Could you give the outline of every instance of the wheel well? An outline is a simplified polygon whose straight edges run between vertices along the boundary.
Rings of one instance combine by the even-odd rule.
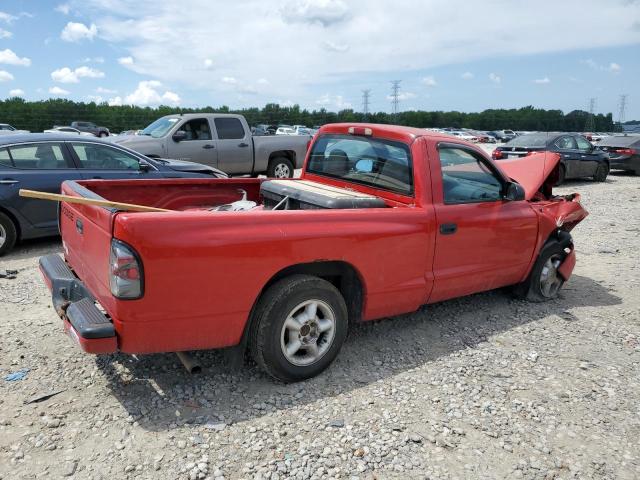
[[[16,217],[10,211],[5,209],[5,208],[0,207],[0,212],[6,215],[13,223],[15,227],[16,231],[16,236],[17,236],[16,240],[19,241],[21,238],[21,227],[20,223]]]
[[[271,153],[269,157],[269,162],[270,162],[276,158],[280,157],[284,157],[288,159],[292,162],[294,169],[296,166],[296,155],[294,151],[284,150],[280,151],[276,151]]]

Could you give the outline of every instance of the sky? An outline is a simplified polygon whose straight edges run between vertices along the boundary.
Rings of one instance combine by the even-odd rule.
[[[453,2],[442,0],[238,0],[190,0],[186,2],[155,0],[73,0],[65,1],[23,0],[0,0],[0,98],[18,96],[31,100],[60,97],[75,100],[141,105],[260,107],[270,103],[336,111],[346,108],[363,111],[363,90],[370,90],[369,111],[391,111],[391,80],[401,80],[399,92],[400,109],[478,111],[490,108],[515,108],[530,105],[564,110],[589,109],[590,98],[595,98],[596,113],[612,113],[617,121],[621,94],[627,95],[625,120],[640,118],[640,0],[590,0],[534,1],[493,0]]]

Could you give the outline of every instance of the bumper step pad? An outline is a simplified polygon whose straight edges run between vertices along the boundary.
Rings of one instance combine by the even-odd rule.
[[[87,298],[83,298],[77,302],[73,303],[67,308],[66,315],[74,329],[84,338],[91,339],[112,337],[115,336],[115,330],[113,324],[98,310],[93,301]]]

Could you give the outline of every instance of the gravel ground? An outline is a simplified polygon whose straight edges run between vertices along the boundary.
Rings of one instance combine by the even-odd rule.
[[[640,178],[614,173],[605,184],[572,181],[558,192],[580,191],[590,215],[574,232],[579,261],[573,276],[556,301],[538,305],[516,300],[499,290],[426,307],[409,315],[355,327],[335,364],[319,378],[293,385],[277,384],[250,364],[237,371],[227,365],[221,352],[198,353],[205,371],[196,377],[188,375],[174,355],[96,357],[81,353],[64,335],[36,266],[39,255],[61,250],[57,240],[30,242],[0,260],[0,268],[18,269],[17,279],[0,279],[0,479],[44,478],[111,479],[293,478],[400,479],[426,478],[633,479],[640,478],[640,267]],[[28,369],[23,380],[8,382],[6,374]],[[60,392],[40,402],[27,403],[36,396]]]

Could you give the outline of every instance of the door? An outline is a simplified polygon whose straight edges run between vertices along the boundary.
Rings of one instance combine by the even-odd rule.
[[[180,125],[174,133],[178,131],[185,131],[184,139],[177,142],[170,137],[168,139],[167,152],[169,158],[190,161],[216,167],[218,162],[218,156],[215,141],[212,134],[212,129],[208,119],[203,117],[189,120]]]
[[[217,135],[218,157],[218,168],[229,174],[242,174],[251,173],[253,169],[253,144],[250,132],[246,131],[238,118],[228,117],[219,117],[214,119],[214,122]]]
[[[21,197],[17,194],[20,188],[55,193],[60,193],[62,182],[66,180],[75,180],[80,179],[80,174],[65,151],[62,142],[41,142],[16,145],[2,150],[0,157],[0,196],[2,203],[13,210],[31,225],[35,229],[41,230],[38,234],[46,235],[57,233],[57,202]],[[22,232],[24,237],[33,236],[26,232]]]
[[[577,178],[581,176],[581,167],[579,159],[579,152],[575,138],[571,136],[565,135],[556,140],[555,144],[561,156],[561,158],[566,169],[565,174],[566,172],[565,178]]]
[[[507,201],[503,199],[505,180],[488,160],[474,150],[459,144],[447,143],[438,145],[436,155],[439,161],[431,162],[433,194],[437,225],[434,264],[433,263],[434,287],[429,301],[434,302],[509,285],[519,282],[526,272],[535,248],[538,225],[537,216],[526,201]]]
[[[581,177],[592,176],[594,175],[600,162],[599,161],[599,154],[596,154],[592,144],[582,136],[576,136],[575,138],[577,145],[577,153],[580,175]]]
[[[121,149],[98,143],[86,142],[69,142],[70,151],[79,168],[83,179],[118,179],[133,178],[137,179],[148,178],[161,178],[165,176],[149,164],[135,156]]]

